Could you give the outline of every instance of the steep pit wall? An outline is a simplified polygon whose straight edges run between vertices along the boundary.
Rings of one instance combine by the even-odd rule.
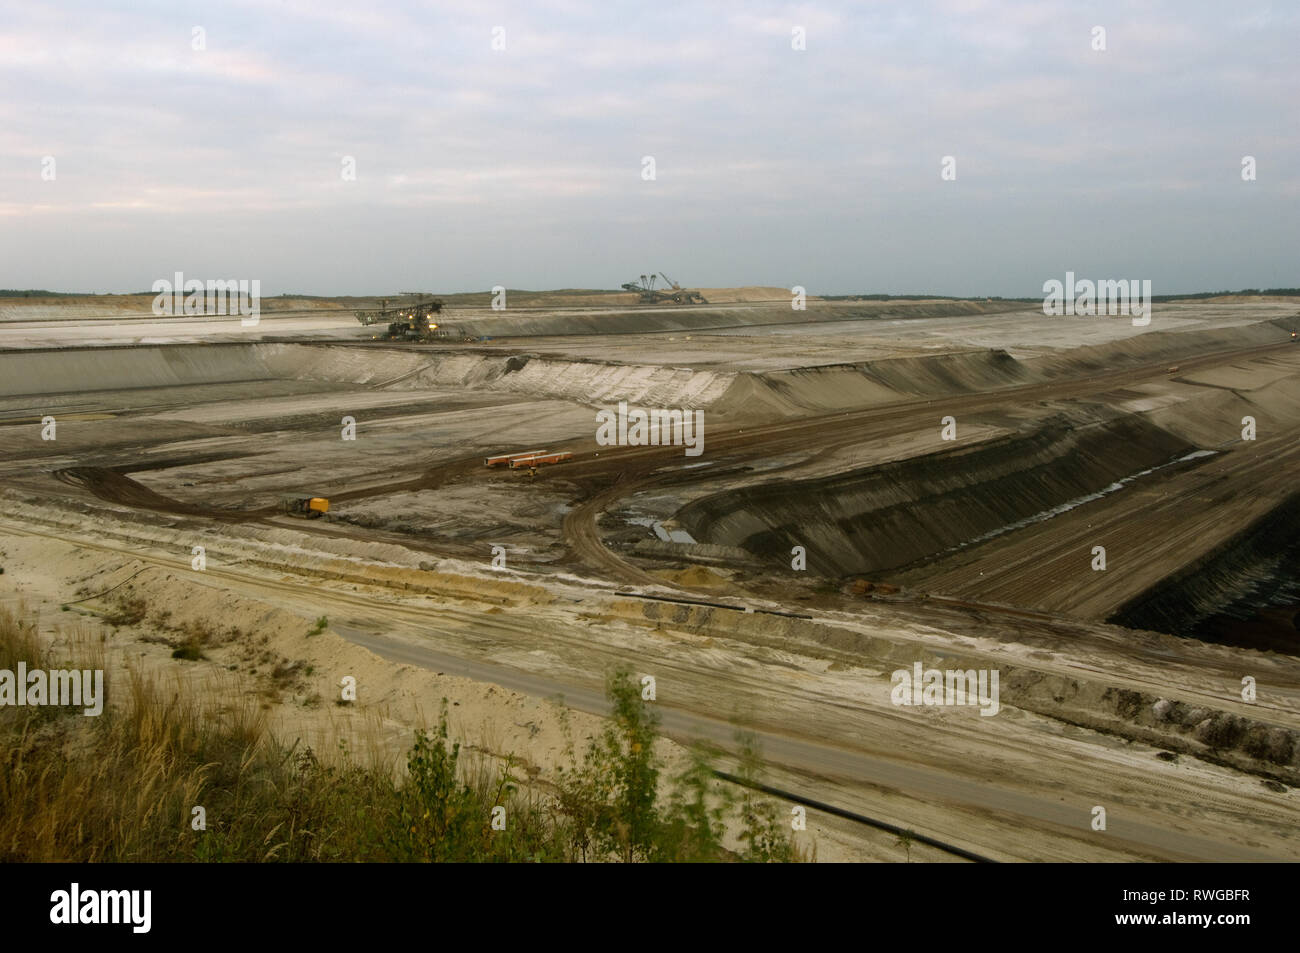
[[[0,397],[29,396],[285,380],[330,382],[370,388],[413,391],[460,388],[590,403],[624,400],[664,407],[702,407],[711,405],[728,389],[736,374],[717,370],[535,358],[529,355],[440,352],[411,349],[277,343],[249,343],[12,351],[0,353]]]
[[[1025,383],[1033,379],[1025,367],[1003,350],[982,350],[959,353],[904,357],[849,364],[818,366],[738,375],[714,407],[715,412],[780,417],[874,406],[913,397],[936,397],[995,389]]]
[[[1129,627],[1206,638],[1202,624],[1215,616],[1226,615],[1249,621],[1260,609],[1300,604],[1300,503],[1299,491],[1270,513],[1246,527],[1223,544],[1120,608],[1108,621]],[[1260,644],[1259,633],[1253,638],[1231,638],[1231,626],[1224,637],[1212,639],[1250,647],[1300,654],[1300,641],[1293,624],[1289,633],[1278,632],[1267,644]]]
[[[262,361],[254,345],[173,345],[163,346],[8,351],[0,354],[0,396],[44,395],[53,394],[270,380],[280,376]]]
[[[456,310],[448,312],[448,322],[458,333],[475,337],[606,335],[689,332],[832,322],[994,314],[1027,309],[1025,303],[1000,301],[898,300],[871,302],[811,302],[807,310],[792,311],[790,295],[774,288],[775,300],[757,300],[721,308],[707,306],[637,306],[634,310],[553,312],[516,310],[503,312]],[[705,295],[712,304],[725,303],[706,290]]]
[[[742,548],[762,558],[788,564],[792,546],[806,547],[809,570],[823,575],[878,574],[923,560],[1015,522],[1105,488],[1120,479],[1168,462],[1194,448],[1139,418],[1127,417],[1080,425],[1060,415],[1033,434],[995,439],[971,447],[933,453],[831,477],[731,489],[690,503],[674,517],[697,541]]]
[[[473,355],[444,355],[410,376],[389,385],[390,389],[465,387],[521,395],[574,401],[582,404],[609,403],[625,400],[637,404],[662,407],[709,407],[728,389],[736,374],[707,368],[698,369],[647,364],[624,364],[544,358],[524,354],[510,357]]]
[[[1046,357],[1026,359],[1025,364],[1035,373],[1050,378],[1061,376],[1072,377],[1086,376],[1090,372],[1110,370],[1147,363],[1168,361],[1172,364],[1198,356],[1237,349],[1284,343],[1290,336],[1276,320],[1266,320],[1253,324],[1221,328],[1157,331],[1160,321],[1158,305],[1149,328],[1136,334],[1102,344],[1072,348]]]

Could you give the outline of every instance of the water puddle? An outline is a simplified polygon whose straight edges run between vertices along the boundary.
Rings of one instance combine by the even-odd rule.
[[[666,542],[689,544],[693,544],[697,542],[685,529],[667,529],[658,519],[643,517],[626,517],[625,521],[634,525],[645,526],[651,528],[660,540]]]

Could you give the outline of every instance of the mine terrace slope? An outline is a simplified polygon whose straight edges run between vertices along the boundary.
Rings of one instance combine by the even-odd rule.
[[[657,675],[670,732],[726,740],[732,717],[759,732],[774,781],[793,793],[926,831],[995,859],[1294,859],[1300,674],[1294,653],[1232,648],[1104,624],[1133,600],[1232,547],[1239,533],[1291,505],[1300,421],[1300,349],[1290,343],[1285,306],[1274,301],[1172,306],[1144,333],[1121,321],[1066,323],[1002,305],[819,303],[793,317],[787,304],[741,300],[694,316],[574,303],[497,317],[463,301],[464,321],[495,322],[505,340],[407,348],[349,342],[336,317],[290,316],[283,341],[222,327],[223,343],[191,344],[189,327],[134,329],[121,341],[160,335],[154,343],[110,348],[33,348],[40,329],[13,325],[0,365],[5,580],[56,604],[120,584],[169,606],[201,592],[336,621],[339,637],[401,665],[464,675],[599,712],[602,672],[620,662]],[[918,663],[1002,670],[1005,708],[997,718],[891,705],[889,672]],[[705,455],[695,460],[676,447],[599,447],[593,438],[595,410],[621,401],[705,411]],[[483,468],[483,455],[531,446],[574,451],[571,461],[528,476]],[[332,519],[306,523],[280,513],[275,501],[288,488],[329,496]],[[1091,832],[1089,810],[1111,804],[1113,837]],[[1258,702],[1240,699],[1243,671],[1260,679]],[[189,555],[196,541],[207,547],[208,569],[194,572]],[[792,546],[807,548],[808,571],[791,570]],[[1089,568],[1095,545],[1107,547],[1108,569]],[[1243,415],[1257,419],[1257,440],[1241,440]],[[357,440],[340,439],[343,417],[357,420]],[[491,568],[493,546],[506,550],[509,570]],[[957,440],[942,440],[942,417],[957,420]],[[40,438],[46,416],[58,419],[57,440]],[[1240,570],[1256,579],[1268,552]]]

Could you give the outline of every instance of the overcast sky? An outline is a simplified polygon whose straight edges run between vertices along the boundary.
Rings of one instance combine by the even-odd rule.
[[[1155,293],[1300,285],[1300,3],[1007,3],[960,0],[930,3],[404,2],[400,0],[0,1],[0,287],[93,291],[147,290],[158,277],[261,279],[263,293],[359,294],[428,289],[614,287],[648,270],[663,270],[686,286],[803,285],[810,291],[1038,296],[1049,277],[1150,278]],[[1242,158],[1255,156],[1257,180],[1242,181]],[[941,179],[943,156],[955,157],[955,181]],[[643,156],[654,156],[655,180],[643,179]],[[791,49],[795,27],[804,29],[806,50]],[[1105,51],[1094,50],[1094,26],[1105,28]],[[345,157],[355,158],[355,181],[343,178]]]

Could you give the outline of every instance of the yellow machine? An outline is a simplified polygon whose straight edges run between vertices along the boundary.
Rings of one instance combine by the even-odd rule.
[[[293,515],[310,519],[319,518],[329,512],[329,501],[324,498],[287,495],[282,497],[284,512]]]

